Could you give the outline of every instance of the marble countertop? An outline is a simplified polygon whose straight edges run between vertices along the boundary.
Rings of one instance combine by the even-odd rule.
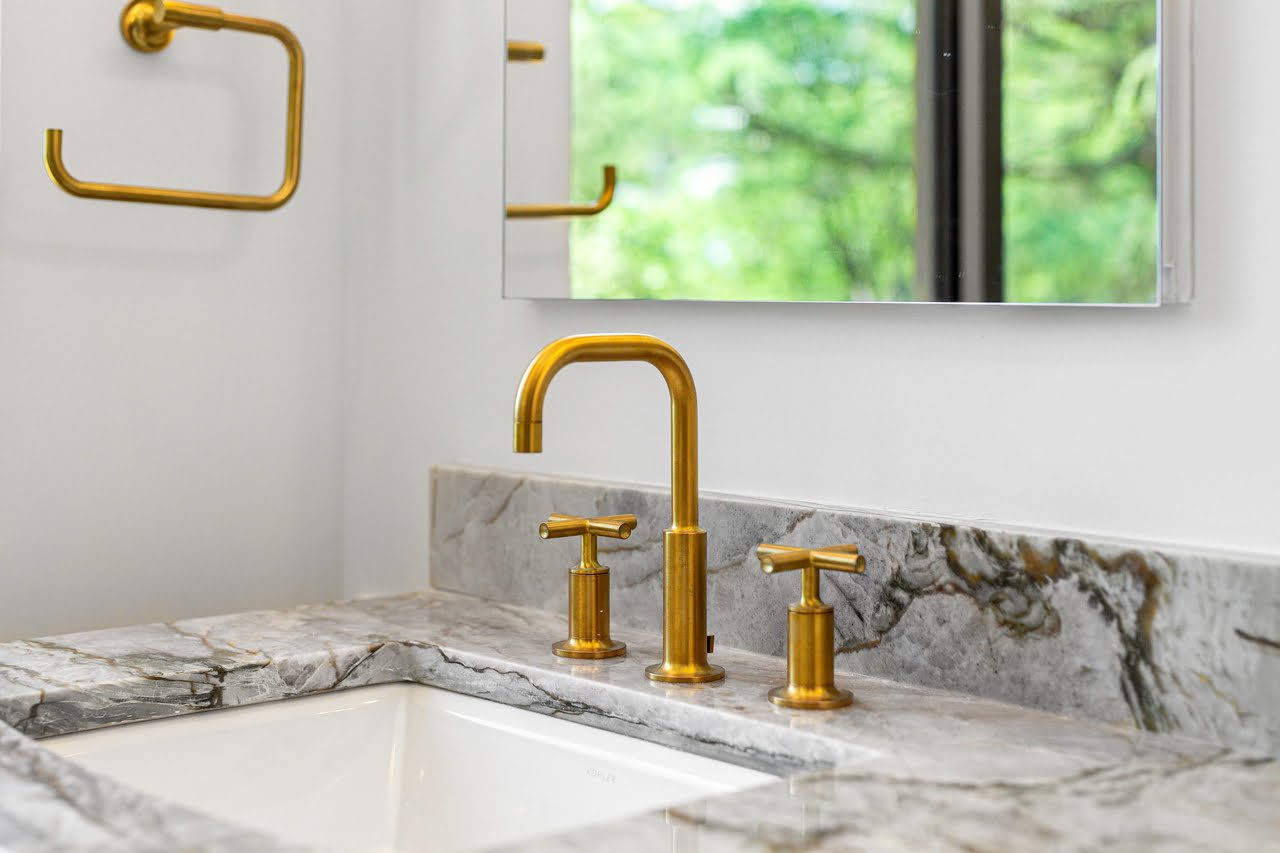
[[[714,655],[730,676],[718,685],[676,686],[647,682],[641,669],[659,657],[660,637],[628,631],[629,656],[608,661],[576,662],[553,657],[547,647],[563,633],[563,620],[551,614],[434,590],[408,595],[147,625],[0,644],[0,739],[0,848],[11,850],[284,850],[276,841],[96,777],[39,746],[40,737],[377,683],[412,681],[474,695],[778,774],[779,784],[715,798],[529,844],[523,850],[716,850],[1077,849],[1081,848],[1280,850],[1280,763],[1271,755],[1251,755],[1173,736],[1155,736],[956,694],[854,675],[839,679],[857,697],[853,708],[830,712],[785,711],[764,701],[766,690],[786,680],[781,659],[724,648]]]

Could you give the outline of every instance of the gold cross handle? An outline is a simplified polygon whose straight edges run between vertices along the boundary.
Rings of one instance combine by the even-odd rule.
[[[769,691],[769,699],[779,706],[798,709],[832,709],[847,706],[853,702],[852,694],[834,686],[834,609],[820,599],[819,572],[824,570],[860,573],[865,572],[865,561],[856,545],[842,545],[821,549],[811,549],[765,544],[759,546],[756,553],[766,575],[798,570],[802,572],[801,599],[788,607],[788,652],[787,659],[788,685]]]
[[[626,645],[610,638],[609,569],[598,562],[597,536],[627,540],[637,524],[636,515],[620,515],[591,518],[554,514],[538,526],[542,539],[551,539],[578,536],[583,537],[580,563],[569,570],[569,638],[553,644],[553,653],[562,657],[581,659],[599,659],[625,655]]]

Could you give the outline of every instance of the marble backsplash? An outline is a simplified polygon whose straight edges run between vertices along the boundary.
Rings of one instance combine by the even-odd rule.
[[[1280,562],[1115,541],[1100,541],[882,516],[844,509],[703,494],[700,523],[709,532],[709,628],[721,644],[772,655],[785,655],[786,606],[798,597],[798,577],[763,575],[753,552],[761,542],[813,547],[853,541],[868,560],[865,575],[824,574],[823,595],[836,609],[838,670],[953,690],[1075,716],[1200,737],[1226,744],[1280,752]],[[566,569],[577,559],[577,540],[540,541],[536,527],[552,512],[588,515],[636,513],[641,523],[629,541],[600,540],[601,561],[612,568],[613,634],[625,642],[627,627],[655,631],[660,626],[662,529],[670,522],[669,493],[662,489],[443,466],[433,471],[432,584],[441,588],[564,613],[567,604]]]

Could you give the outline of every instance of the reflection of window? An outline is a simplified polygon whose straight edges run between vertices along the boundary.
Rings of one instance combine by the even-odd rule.
[[[573,84],[572,198],[592,197],[598,190],[600,163],[617,162],[622,189],[608,215],[570,225],[571,283],[575,297],[777,300],[993,300],[1041,302],[1151,302],[1156,292],[1155,115],[1156,0],[700,0],[572,0]]]
[[[919,27],[917,54],[919,221],[917,244],[921,298],[937,301],[1153,301],[1156,295],[1155,162],[1155,4],[1149,0],[1076,0],[1053,7],[1042,0],[917,0]],[[1090,292],[1063,261],[1100,271],[1108,289]]]

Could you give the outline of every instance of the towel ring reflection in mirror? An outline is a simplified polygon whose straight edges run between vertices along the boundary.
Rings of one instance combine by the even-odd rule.
[[[506,210],[506,216],[511,219],[534,219],[590,217],[600,214],[612,204],[616,185],[616,166],[607,164],[603,169],[603,188],[596,201],[588,203],[546,204],[508,204]]]

